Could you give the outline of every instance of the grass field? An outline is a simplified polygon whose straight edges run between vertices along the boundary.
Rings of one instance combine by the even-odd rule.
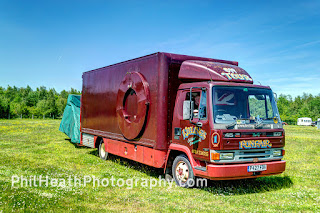
[[[188,189],[166,186],[158,186],[151,189],[140,185],[131,187],[126,186],[120,187],[107,186],[93,187],[93,185],[81,186],[66,186],[62,184],[58,187],[50,186],[33,187],[21,186],[19,182],[12,187],[12,176],[20,177],[43,176],[48,175],[50,179],[55,178],[61,178],[66,180],[69,176],[83,178],[87,175],[99,178],[115,178],[154,179],[163,174],[161,170],[156,169],[111,155],[107,161],[100,160],[95,149],[80,148],[69,142],[64,134],[58,131],[60,120],[0,120],[0,212],[38,211],[49,212],[80,211],[96,212],[100,211],[161,212],[177,211],[182,212],[272,212],[286,211],[309,212],[320,212],[320,131],[313,127],[286,126],[286,153],[287,169],[283,174],[275,176],[259,178],[252,180],[220,181],[210,181],[208,187]]]

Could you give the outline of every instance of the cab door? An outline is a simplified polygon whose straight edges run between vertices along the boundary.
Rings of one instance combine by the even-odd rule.
[[[174,128],[174,137],[180,131],[180,136],[177,142],[188,147],[193,154],[195,159],[204,160],[209,160],[209,140],[210,128],[208,120],[208,113],[207,106],[209,106],[208,100],[208,90],[205,88],[191,88],[192,90],[188,89],[181,91],[179,101],[183,102],[192,100],[191,101],[192,114],[191,119],[183,119],[183,116],[179,116],[179,122],[176,122],[181,126]],[[179,107],[182,107],[180,110],[183,111],[183,105],[184,104],[179,104]],[[177,139],[177,137],[174,138]]]

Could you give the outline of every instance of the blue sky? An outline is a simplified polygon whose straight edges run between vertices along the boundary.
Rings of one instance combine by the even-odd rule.
[[[239,66],[247,70],[256,82],[271,86],[275,93],[281,94],[300,95],[304,92],[316,95],[320,93],[320,0],[294,1],[173,1],[100,1],[96,0],[88,1],[48,1],[29,1],[0,0],[0,86],[4,87],[8,85],[22,87],[29,85],[34,89],[41,85],[61,91],[72,87],[81,90],[82,84],[82,73],[86,71],[159,51],[239,61]]]

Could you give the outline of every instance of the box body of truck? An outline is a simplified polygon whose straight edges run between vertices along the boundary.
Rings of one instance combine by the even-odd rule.
[[[156,53],[150,55],[90,71],[84,73],[81,104],[81,144],[94,148],[99,148],[103,144],[102,154],[111,153],[158,168],[171,168],[177,156],[181,156],[188,160],[192,169],[193,175],[214,179],[234,179],[255,177],[281,173],[285,168],[285,162],[281,160],[283,155],[284,137],[284,132],[274,104],[273,95],[269,87],[254,85],[250,75],[238,66],[238,62],[166,53]],[[242,102],[247,104],[248,100],[240,99],[243,95],[254,99],[255,103],[260,101],[265,108],[265,112],[276,116],[273,120],[265,119],[265,124],[259,116],[243,119],[244,115],[233,115],[229,111],[241,106],[246,106]],[[219,157],[230,155],[232,149],[233,161],[224,160]],[[275,157],[271,149],[277,148],[280,154]],[[175,166],[183,170],[183,163],[179,163]],[[249,109],[243,108],[243,112],[250,114]],[[186,110],[190,113],[187,119],[184,114]],[[198,107],[193,112],[194,106]]]
[[[128,146],[131,144],[140,145],[151,149],[145,149],[151,151],[149,158],[145,163],[149,165],[160,167],[164,167],[165,158],[172,135],[172,119],[176,95],[180,81],[178,78],[179,69],[183,61],[190,60],[197,60],[223,62],[234,64],[237,62],[230,62],[222,60],[218,60],[165,53],[157,53],[91,71],[83,73],[83,82],[81,106],[81,129],[82,135],[85,134],[85,139],[89,140],[87,135],[91,135],[90,143],[83,143],[90,147],[96,147],[92,140],[92,136],[102,137],[116,141],[128,142]],[[140,93],[148,93],[148,109],[135,109],[142,110],[138,113],[133,109],[127,109],[140,115],[140,119],[131,122],[139,125],[125,127],[121,130],[119,127],[119,121],[126,119],[118,114],[117,107],[123,107],[123,101],[117,104],[117,100],[120,87],[126,76],[136,75],[136,72],[144,76],[141,78],[146,87],[150,91],[144,92],[142,88]],[[163,157],[155,164],[148,161],[155,149],[160,151],[156,152]],[[125,137],[126,132],[131,132],[136,130],[136,134],[130,138]],[[133,105],[132,102],[129,108],[138,108],[138,104]],[[132,82],[132,84],[139,84],[139,78],[136,82]],[[132,101],[137,103],[137,100]],[[142,136],[137,136],[142,133]],[[111,146],[107,148],[111,149]]]

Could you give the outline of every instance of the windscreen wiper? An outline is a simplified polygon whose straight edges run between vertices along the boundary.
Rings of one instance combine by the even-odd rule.
[[[236,119],[234,122],[227,125],[226,128],[227,129],[228,129],[235,126],[237,123]]]
[[[263,124],[264,126],[264,121],[269,119],[262,119],[258,121],[256,121],[255,128],[257,129],[258,128],[262,128]]]
[[[238,123],[238,121],[248,121],[249,120],[250,122],[250,119],[238,119],[226,126],[227,130],[228,128],[233,127],[237,124],[246,124],[244,123]]]
[[[263,122],[258,122],[260,123],[256,123],[254,127],[256,128],[254,129],[262,128],[263,124]]]

